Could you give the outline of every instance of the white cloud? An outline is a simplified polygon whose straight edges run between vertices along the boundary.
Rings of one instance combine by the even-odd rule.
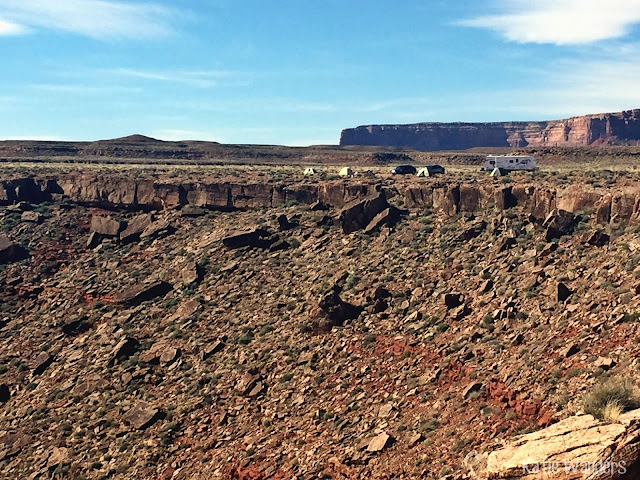
[[[0,36],[17,35],[24,33],[28,30],[21,25],[14,23],[5,21],[0,18]]]
[[[267,138],[275,132],[274,128],[260,127],[213,127],[209,130],[173,129],[163,129],[151,132],[149,136],[160,139],[170,141],[192,140],[209,141],[213,141],[223,143],[245,143],[259,141],[254,139],[262,139]]]
[[[182,84],[195,87],[206,88],[228,86],[247,86],[249,82],[245,75],[237,72],[222,70],[183,70],[161,71],[152,71],[124,68],[105,70],[105,73],[126,77],[147,80]]]
[[[491,29],[510,41],[524,43],[547,43],[561,45],[576,45],[623,37],[629,32],[632,26],[640,22],[640,0],[615,0],[611,1],[595,0],[516,0],[509,2],[502,0],[504,5],[502,13],[481,16],[459,22],[463,26]]]
[[[137,3],[109,0],[0,0],[0,13],[3,17],[0,21],[0,34],[13,34],[24,33],[31,29],[47,29],[64,31],[99,39],[146,38],[164,36],[171,32],[173,23],[180,13],[173,9],[150,3]]]

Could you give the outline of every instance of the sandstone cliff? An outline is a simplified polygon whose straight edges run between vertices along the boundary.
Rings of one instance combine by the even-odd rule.
[[[122,175],[80,174],[63,174],[51,176],[0,179],[0,205],[10,205],[22,201],[37,203],[67,196],[72,201],[82,205],[114,209],[143,210],[161,210],[189,206],[220,210],[263,208],[275,208],[294,202],[307,205],[319,202],[339,208],[352,201],[370,196],[382,189],[388,198],[399,197],[406,208],[415,211],[428,206],[449,216],[495,209],[504,210],[519,206],[541,221],[557,208],[571,212],[589,209],[594,211],[594,221],[598,224],[621,224],[638,225],[640,221],[640,187],[636,185],[613,189],[598,189],[586,184],[576,184],[566,187],[527,184],[508,186],[490,183],[444,181],[410,184],[397,187],[372,182],[352,183],[329,181],[315,184],[303,183],[280,184],[260,183],[239,183],[214,181],[190,182],[167,182],[149,178],[135,179]]]
[[[477,147],[571,146],[583,146],[597,144],[637,144],[640,139],[640,108],[622,112],[581,116],[562,120],[535,122],[473,123],[422,123],[406,125],[370,125],[342,130],[340,145],[386,146],[405,147],[428,151],[441,150],[459,150]]]

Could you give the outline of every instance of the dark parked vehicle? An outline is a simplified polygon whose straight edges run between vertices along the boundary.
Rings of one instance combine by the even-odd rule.
[[[445,168],[440,165],[434,164],[430,165],[427,165],[426,167],[431,175],[438,174],[445,174]]]
[[[417,172],[417,171],[415,167],[411,165],[401,165],[392,169],[391,173],[394,175],[398,174],[402,175],[409,174],[414,174],[414,176]]]

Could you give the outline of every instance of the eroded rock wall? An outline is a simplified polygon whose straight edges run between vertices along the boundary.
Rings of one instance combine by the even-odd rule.
[[[459,150],[477,147],[571,146],[583,146],[595,144],[636,144],[640,139],[640,109],[621,112],[582,116],[561,120],[533,122],[473,123],[423,123],[404,125],[368,125],[342,130],[340,145],[386,146],[405,147],[428,151],[445,150]]]
[[[431,208],[449,216],[491,209],[505,210],[518,206],[538,219],[543,219],[556,208],[572,212],[591,211],[597,223],[640,223],[640,185],[613,189],[595,188],[585,184],[576,184],[566,187],[557,187],[529,184],[508,186],[490,183],[435,182],[385,186],[375,182],[359,182],[332,181],[310,184],[228,183],[224,182],[172,183],[151,179],[137,179],[124,176],[111,176],[84,174],[73,174],[47,178],[27,177],[0,180],[0,205],[8,205],[23,201],[37,203],[52,199],[61,194],[82,205],[139,210],[159,210],[180,207],[186,205],[214,209],[272,208],[292,202],[311,204],[319,201],[339,209],[355,199],[367,197],[382,189],[392,201],[398,201],[411,210]]]

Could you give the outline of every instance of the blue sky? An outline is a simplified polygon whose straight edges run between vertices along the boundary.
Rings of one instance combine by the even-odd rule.
[[[373,123],[409,123],[425,121],[474,121],[539,120],[640,107],[640,0],[482,0],[466,1],[406,0],[398,5],[376,0],[182,0],[117,1],[113,0],[0,0],[0,56],[3,66],[0,83],[0,139],[63,139],[94,140],[140,133],[167,140],[195,139],[225,142],[300,145],[337,143],[341,128]]]

